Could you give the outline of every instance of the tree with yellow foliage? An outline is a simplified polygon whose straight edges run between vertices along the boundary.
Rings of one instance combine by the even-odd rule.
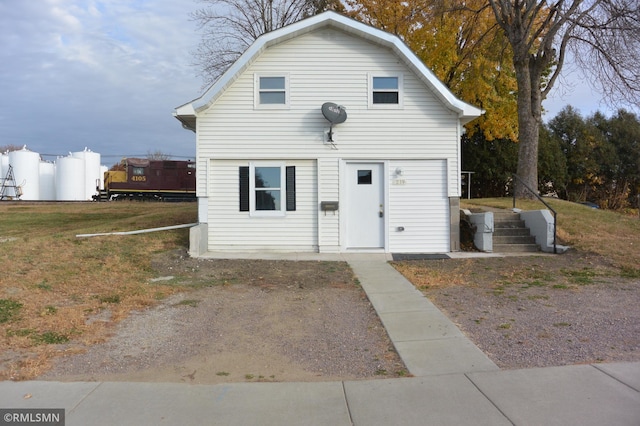
[[[472,132],[480,129],[487,140],[506,139],[517,140],[517,128],[516,82],[512,64],[512,55],[507,41],[496,23],[491,9],[485,7],[482,13],[476,13],[475,9],[481,7],[485,0],[471,0],[467,2],[469,8],[456,8],[441,2],[417,0],[399,2],[390,0],[346,0],[351,17],[399,36],[407,45],[449,88],[457,96],[466,102],[482,107],[486,112],[481,119],[476,120],[468,130]]]
[[[640,14],[637,0],[433,0],[427,1],[345,0],[356,18],[399,35],[463,100],[478,104],[488,111],[484,128],[499,129],[500,117],[508,121],[517,116],[517,140],[519,144],[517,172],[521,179],[516,186],[516,196],[532,198],[525,186],[536,190],[538,185],[538,155],[539,133],[542,122],[542,104],[562,72],[569,50],[587,79],[613,105],[626,105],[637,110],[640,101]],[[513,95],[517,106],[514,114]]]

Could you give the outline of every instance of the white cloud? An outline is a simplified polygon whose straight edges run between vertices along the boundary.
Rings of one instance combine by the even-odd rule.
[[[42,153],[66,153],[87,146],[95,152],[118,155],[142,154],[157,150],[176,155],[193,155],[195,147],[193,134],[182,129],[178,121],[170,115],[173,108],[193,98],[198,94],[201,83],[191,65],[190,51],[198,44],[198,36],[187,14],[196,3],[171,0],[46,0],[42,1],[2,0],[0,4],[0,39],[4,41],[0,54],[0,92],[3,96],[0,106],[0,144],[28,145],[30,149]]]

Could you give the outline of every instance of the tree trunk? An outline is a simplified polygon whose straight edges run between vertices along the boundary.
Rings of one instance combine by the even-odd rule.
[[[536,196],[521,183],[525,184],[538,194],[538,158],[539,126],[541,122],[541,104],[540,75],[535,57],[527,55],[519,60],[514,57],[514,63],[518,88],[518,119],[519,129],[518,136],[519,150],[517,170],[517,174],[520,179],[515,181],[515,194],[517,198],[532,199]]]

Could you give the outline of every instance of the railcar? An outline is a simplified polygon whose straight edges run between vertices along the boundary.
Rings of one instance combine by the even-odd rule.
[[[98,187],[94,200],[98,201],[119,200],[127,199],[133,200],[181,201],[196,200],[196,174],[195,163],[190,161],[156,160],[133,158],[127,158],[122,161],[116,170],[110,170],[104,173],[104,183],[103,188]]]

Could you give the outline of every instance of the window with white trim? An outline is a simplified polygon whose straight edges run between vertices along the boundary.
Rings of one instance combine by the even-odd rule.
[[[255,75],[255,106],[262,108],[280,108],[288,105],[289,101],[288,79],[288,75]]]
[[[371,75],[369,77],[369,107],[397,107],[402,106],[402,90],[403,82],[402,75],[389,75],[385,76]]]
[[[285,211],[296,211],[295,166],[287,166],[277,163],[264,163],[260,162],[251,164],[239,168],[240,200],[239,211],[248,211],[253,216],[284,216]]]

